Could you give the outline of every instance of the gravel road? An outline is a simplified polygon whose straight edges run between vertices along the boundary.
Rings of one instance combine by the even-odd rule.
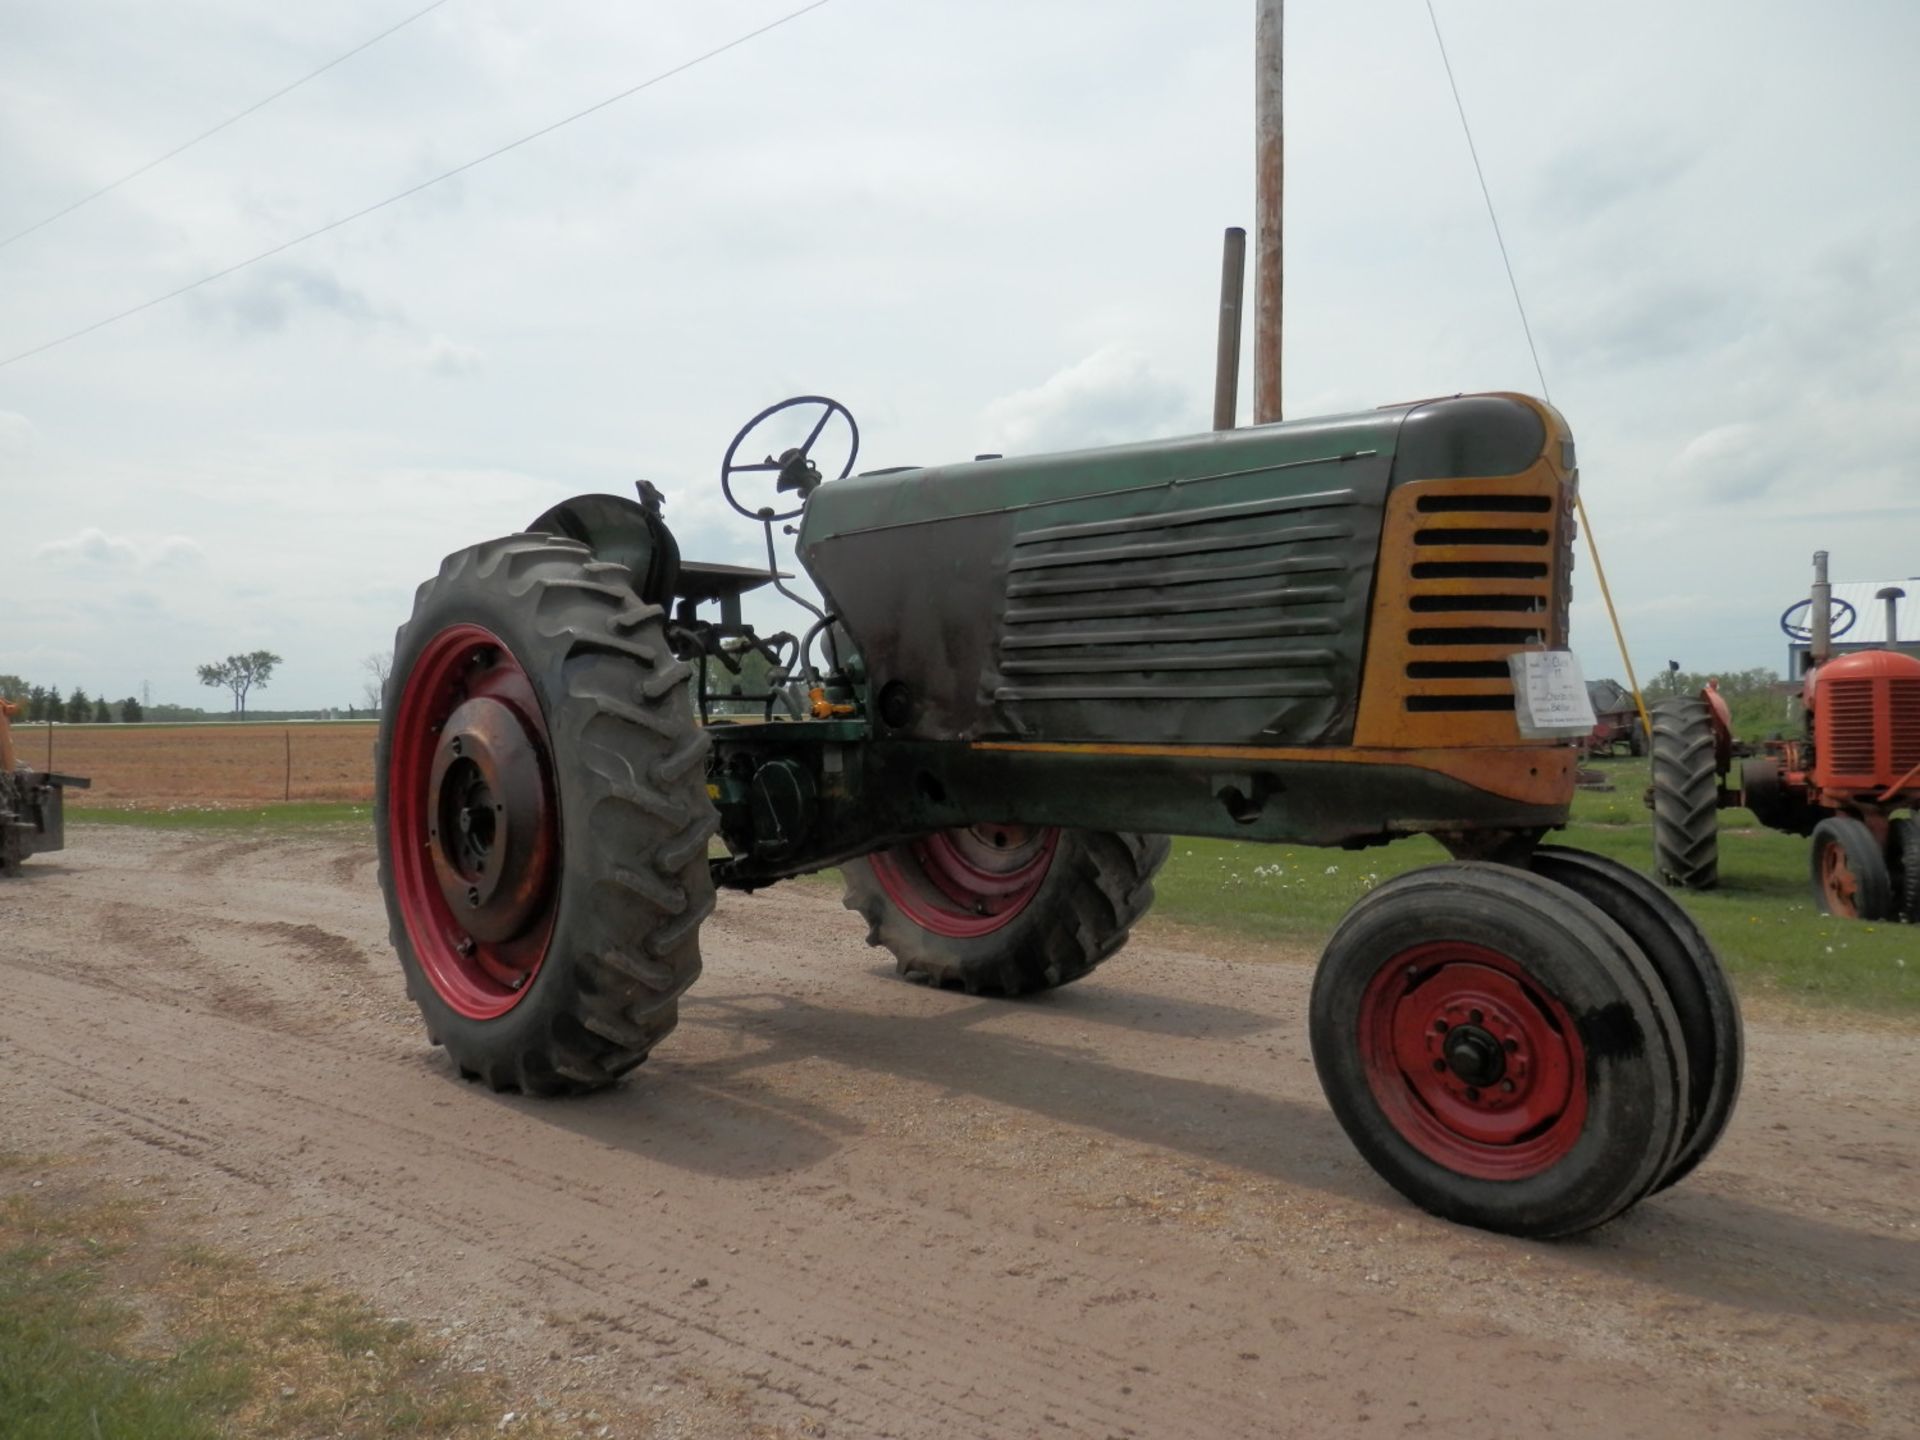
[[[626,1085],[586,1101],[531,1102],[462,1083],[424,1038],[388,947],[370,840],[351,833],[246,840],[88,827],[0,890],[0,1146],[93,1157],[113,1179],[157,1185],[187,1222],[292,1278],[330,1279],[449,1336],[464,1362],[505,1369],[549,1406],[589,1392],[617,1399],[612,1435],[921,1437],[1808,1436],[1920,1435],[1920,1039],[1911,1028],[1774,1012],[1752,1019],[1747,1087],[1730,1135],[1696,1177],[1580,1242],[1523,1243],[1456,1228],[1414,1212],[1358,1161],[1322,1103],[1303,1023],[1313,957],[1152,930],[1091,980],[1030,1002],[982,1001],[898,981],[830,886],[801,883],[723,902],[705,934],[706,974],[683,1004],[680,1028]]]

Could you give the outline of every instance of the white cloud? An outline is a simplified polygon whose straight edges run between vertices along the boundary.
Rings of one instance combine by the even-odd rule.
[[[1198,419],[1191,390],[1158,370],[1144,351],[1124,345],[1108,345],[1048,377],[1041,385],[992,400],[982,412],[985,429],[999,451],[1010,454],[1034,453],[1117,443],[1180,433],[1205,427]]]
[[[436,375],[451,378],[472,374],[480,368],[485,354],[480,347],[458,342],[443,334],[435,334],[410,350],[409,361]]]
[[[32,551],[34,562],[56,570],[90,569],[131,574],[149,571],[173,571],[205,565],[207,557],[201,545],[190,537],[179,535],[134,538],[112,535],[96,527],[88,527],[73,535],[44,542]]]
[[[0,410],[0,460],[24,460],[35,447],[38,437],[34,426],[25,416],[12,411]]]

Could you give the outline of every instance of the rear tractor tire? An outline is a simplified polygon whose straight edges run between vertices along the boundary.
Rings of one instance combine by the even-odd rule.
[[[498,1089],[557,1095],[603,1088],[640,1063],[677,1020],[677,998],[699,974],[698,928],[714,904],[706,847],[717,821],[703,781],[708,740],[696,723],[687,688],[690,671],[667,646],[660,609],[637,598],[626,567],[596,561],[584,544],[518,534],[457,553],[418,592],[412,617],[398,633],[376,752],[376,831],[391,937],[432,1042],[443,1045],[462,1074]]]
[[[1133,925],[1146,913],[1153,899],[1153,879],[1171,850],[1167,837],[1131,833],[985,824],[941,831],[844,864],[845,906],[868,920],[868,944],[889,949],[902,976],[971,993],[1009,997],[1062,986],[1085,976],[1124,946]]]
[[[1894,918],[1896,896],[1887,858],[1868,825],[1849,815],[1835,815],[1823,820],[1813,831],[1810,856],[1811,878],[1815,902],[1824,913],[1840,918],[1879,921]]]
[[[1687,1058],[1678,1021],[1661,981],[1632,939],[1599,908],[1558,883],[1507,866],[1468,862],[1434,866],[1392,879],[1359,901],[1335,930],[1315,976],[1309,1015],[1313,1057],[1329,1104],[1356,1147],[1380,1175],[1413,1202],[1448,1220],[1527,1237],[1565,1236],[1605,1223],[1658,1186],[1681,1150],[1689,1111]]]
[[[1668,885],[1697,890],[1713,889],[1719,884],[1717,844],[1719,783],[1712,714],[1706,702],[1698,698],[1675,698],[1654,704],[1651,744],[1653,823],[1656,871]]]
[[[1920,817],[1910,816],[1893,821],[1888,849],[1889,870],[1897,918],[1911,924],[1920,924]]]

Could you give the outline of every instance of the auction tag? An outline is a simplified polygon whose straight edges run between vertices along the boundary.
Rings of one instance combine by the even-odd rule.
[[[1522,737],[1530,739],[1576,737],[1590,733],[1597,724],[1579,661],[1574,654],[1566,650],[1514,652],[1508,662],[1514,685],[1516,717]]]

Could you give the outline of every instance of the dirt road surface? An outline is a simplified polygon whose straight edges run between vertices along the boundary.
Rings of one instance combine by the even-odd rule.
[[[1746,1096],[1729,1137],[1696,1178],[1577,1243],[1527,1244],[1453,1227],[1417,1213],[1371,1175],[1324,1109],[1303,1027],[1311,958],[1148,935],[1089,981],[1032,1002],[985,1002],[898,981],[829,887],[803,884],[721,901],[679,1029],[628,1084],[582,1102],[527,1102],[462,1083],[424,1039],[391,958],[369,840],[352,833],[265,841],[88,828],[0,891],[0,1145],[94,1156],[112,1177],[159,1186],[177,1212],[291,1278],[327,1278],[451,1336],[464,1363],[505,1369],[550,1406],[589,1390],[619,1397],[612,1435],[913,1437],[1908,1436],[1920,1433],[1920,1051],[1912,1031],[1780,1015],[1752,1023]]]

